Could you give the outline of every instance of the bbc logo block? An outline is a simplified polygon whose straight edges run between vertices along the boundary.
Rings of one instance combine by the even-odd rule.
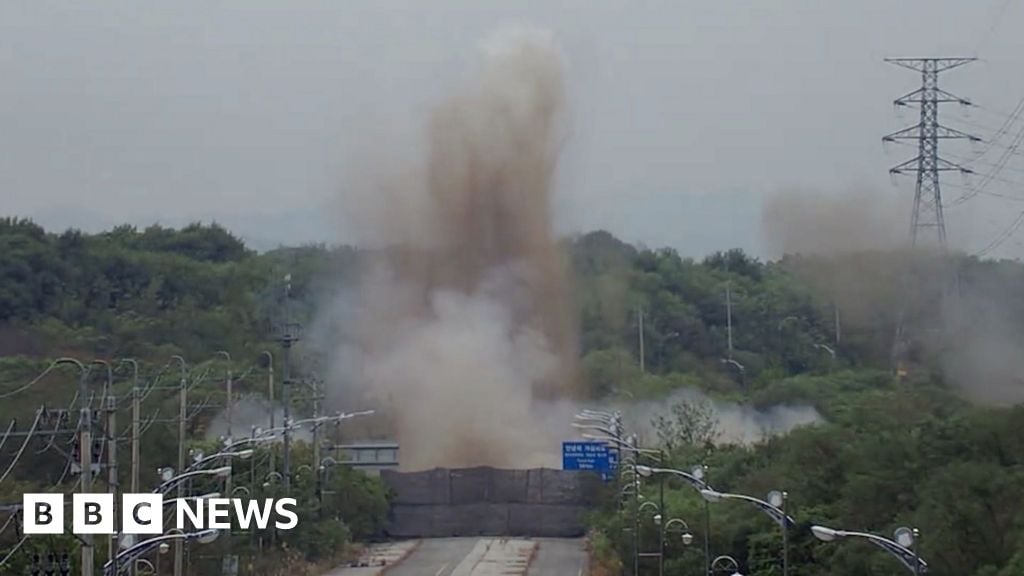
[[[179,498],[165,501],[161,493],[122,494],[120,502],[116,504],[114,495],[109,493],[75,493],[69,503],[63,494],[27,493],[23,495],[24,524],[23,531],[28,535],[64,534],[69,518],[73,534],[113,534],[117,532],[116,517],[120,517],[121,533],[134,535],[161,534],[165,532],[164,519],[165,505],[173,504],[175,522],[174,528],[181,530],[210,528],[227,529],[236,524],[244,530],[253,525],[258,529],[265,529],[269,524],[280,530],[290,530],[297,525],[296,500],[292,498],[273,499]]]
[[[23,509],[24,513],[23,530],[24,534],[64,534],[64,494],[29,494],[25,493],[23,499]]]

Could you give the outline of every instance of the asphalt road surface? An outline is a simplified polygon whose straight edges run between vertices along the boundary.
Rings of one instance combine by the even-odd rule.
[[[588,558],[583,539],[537,539],[538,547],[534,559],[527,572],[527,576],[581,576],[587,574],[588,570],[587,562]]]
[[[388,570],[388,576],[484,576],[492,574],[523,574],[527,576],[580,576],[586,573],[587,557],[583,539],[539,539],[446,538],[422,540],[414,551],[401,562]],[[526,565],[521,556],[527,551],[532,551],[533,559],[524,573],[521,568]]]

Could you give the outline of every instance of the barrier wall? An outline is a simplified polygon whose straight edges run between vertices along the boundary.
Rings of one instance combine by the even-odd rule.
[[[595,474],[548,469],[512,470],[479,467],[463,469],[439,469],[417,472],[381,471],[381,478],[394,495],[387,533],[394,537],[513,536],[561,537],[576,537],[584,534],[583,514],[597,503],[602,482]]]

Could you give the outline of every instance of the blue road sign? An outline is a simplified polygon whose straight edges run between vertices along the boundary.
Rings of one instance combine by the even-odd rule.
[[[563,470],[581,470],[598,472],[606,480],[610,478],[617,465],[618,458],[617,451],[604,442],[584,441],[567,441],[562,444]]]

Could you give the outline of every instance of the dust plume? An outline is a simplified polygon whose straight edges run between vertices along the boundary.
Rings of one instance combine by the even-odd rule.
[[[561,137],[565,92],[562,57],[547,34],[518,31],[498,33],[483,46],[483,65],[474,78],[433,110],[426,130],[426,148],[421,164],[369,168],[370,177],[341,199],[348,220],[378,248],[353,285],[324,307],[323,315],[337,320],[340,341],[329,352],[333,362],[328,403],[338,410],[358,400],[360,408],[374,408],[386,419],[401,447],[403,468],[482,465],[526,467],[557,464],[560,436],[548,430],[543,406],[577,394],[575,331],[567,268],[552,229],[552,181]]]
[[[841,351],[849,356],[889,363],[899,316],[903,316],[913,374],[926,377],[933,368],[966,398],[978,403],[1003,405],[1024,402],[1024,361],[1017,352],[1024,343],[1024,318],[1015,317],[1020,279],[1011,276],[1013,268],[994,261],[981,261],[955,253],[944,256],[926,241],[923,248],[909,249],[907,235],[909,212],[889,197],[861,191],[835,196],[790,191],[778,194],[764,206],[762,222],[766,243],[774,252],[787,254],[782,263],[813,288],[824,308],[839,307],[845,341]]]
[[[798,427],[818,424],[824,420],[814,407],[806,404],[776,405],[763,408],[712,398],[695,388],[685,387],[674,391],[666,397],[653,401],[644,401],[611,407],[621,412],[625,428],[638,434],[641,445],[654,445],[659,442],[655,423],[659,416],[672,419],[671,409],[678,403],[683,403],[707,407],[715,428],[713,442],[719,445],[735,444],[748,445],[759,443],[773,436],[784,435]]]
[[[884,194],[868,188],[857,188],[838,193],[823,193],[805,189],[792,188],[778,191],[767,199],[762,210],[762,234],[769,252],[776,256],[797,253],[811,253],[826,254],[872,250],[885,250],[900,247],[905,239],[909,213],[896,193]]]

